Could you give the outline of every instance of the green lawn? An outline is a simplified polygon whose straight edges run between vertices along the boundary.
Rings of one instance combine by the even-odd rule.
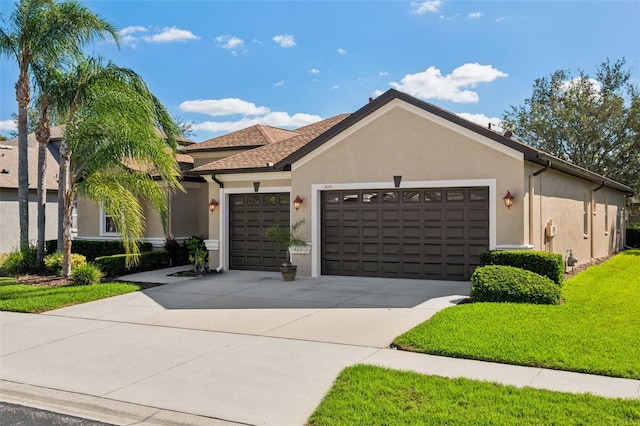
[[[37,313],[72,305],[79,304],[140,290],[139,285],[123,283],[105,283],[96,285],[55,287],[51,286],[34,286],[19,284],[12,278],[0,277],[0,311],[7,311]]]
[[[578,395],[527,388],[518,388],[465,379],[448,379],[363,365],[358,365],[344,369],[336,382],[309,420],[309,425],[315,426],[328,425],[594,425],[637,425],[640,421],[640,400],[611,399],[584,394]]]
[[[622,253],[606,262],[588,269],[565,282],[563,292],[565,304],[556,306],[501,303],[485,303],[465,304],[443,310],[429,320],[395,339],[395,344],[402,349],[439,355],[492,361],[629,378],[640,379],[640,250],[631,250]]]

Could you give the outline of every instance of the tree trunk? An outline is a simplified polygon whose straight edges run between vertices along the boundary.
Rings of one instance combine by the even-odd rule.
[[[63,151],[66,152],[66,143],[62,140],[59,150],[60,153],[58,179],[58,222],[57,245],[57,251],[63,252],[64,246],[64,225],[63,220],[65,212],[65,192],[67,187],[68,175],[68,162],[65,161]]]
[[[50,128],[46,119],[41,119],[39,127],[36,133],[36,138],[38,141],[38,174],[37,197],[38,202],[37,221],[37,241],[36,264],[38,268],[44,268],[45,245],[46,231],[46,196],[47,192],[46,183],[46,171],[47,145],[50,138]]]
[[[28,107],[30,99],[30,89],[28,76],[26,70],[20,72],[20,76],[16,84],[16,99],[18,103],[18,195],[19,217],[20,239],[20,250],[25,250],[29,248],[29,183],[28,160]]]
[[[62,214],[59,217],[59,221],[62,225],[62,239],[58,239],[58,247],[62,243],[62,247],[60,251],[63,253],[62,273],[63,277],[71,278],[71,238],[73,203],[73,198],[69,180],[69,170],[70,154],[66,142],[62,139],[60,147],[60,162],[59,185],[59,211],[62,210]]]

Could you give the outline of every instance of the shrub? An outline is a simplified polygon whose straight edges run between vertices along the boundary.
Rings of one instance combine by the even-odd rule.
[[[554,253],[526,250],[494,250],[481,253],[480,258],[480,262],[481,266],[492,265],[499,265],[510,266],[527,270],[538,274],[548,278],[557,284],[561,286],[564,280],[565,265],[562,255]]]
[[[208,250],[206,249],[205,238],[202,236],[193,236],[184,242],[188,252],[188,258],[189,262],[193,264],[193,270],[197,273],[201,273],[205,272],[208,268]]]
[[[120,254],[109,256],[97,257],[94,262],[108,277],[115,277],[131,273],[162,268],[169,266],[169,257],[167,251],[151,251],[142,253],[141,252],[138,264],[127,267],[126,262],[128,254]]]
[[[99,284],[104,276],[104,274],[94,264],[86,263],[79,266],[72,270],[72,280],[74,285],[88,285]]]
[[[93,261],[96,257],[107,256],[125,253],[125,249],[120,240],[73,240],[71,249],[72,253],[76,253],[85,256],[88,261]],[[53,253],[56,251],[57,241],[55,240],[50,240],[46,242],[46,253]],[[140,246],[140,252],[152,251],[152,243],[142,243]]]
[[[477,268],[471,276],[471,297],[474,302],[501,302],[547,304],[556,304],[560,302],[561,288],[548,278],[527,270],[509,266],[495,265],[489,265]]]
[[[15,276],[30,273],[36,271],[36,247],[31,247],[24,251],[17,250],[9,254],[6,258],[2,267],[2,275]]]
[[[186,251],[184,246],[179,243],[176,239],[172,237],[168,237],[165,241],[164,246],[164,250],[168,252],[169,257],[171,266],[183,265],[188,263],[188,254]]]
[[[58,275],[62,275],[62,270],[63,256],[61,252],[56,252],[45,256],[44,261],[47,270]],[[75,253],[71,253],[71,269],[72,271],[76,268],[87,263],[85,256]]]
[[[633,248],[640,248],[640,228],[627,228],[626,231],[626,245]]]

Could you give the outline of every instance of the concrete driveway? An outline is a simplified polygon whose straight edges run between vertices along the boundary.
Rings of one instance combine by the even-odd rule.
[[[36,315],[0,312],[2,325],[1,370],[3,400],[9,395],[27,395],[28,401],[58,402],[57,411],[73,406],[72,415],[82,408],[89,413],[102,412],[96,419],[121,424],[140,422],[153,425],[153,419],[174,418],[173,424],[223,424],[227,422],[257,425],[303,425],[342,369],[346,366],[365,361],[390,344],[394,337],[431,317],[437,311],[459,300],[470,291],[470,283],[336,277],[300,278],[293,282],[283,282],[277,273],[231,271],[194,279],[166,277],[166,273],[137,277],[154,282],[175,282],[147,290]]]

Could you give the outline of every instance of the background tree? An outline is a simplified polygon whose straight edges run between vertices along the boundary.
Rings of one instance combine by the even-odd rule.
[[[600,65],[594,79],[580,70],[577,77],[572,78],[569,71],[559,70],[547,77],[536,79],[533,86],[533,95],[520,106],[513,106],[504,115],[503,127],[514,132],[521,141],[582,167],[640,190],[640,93],[637,85],[633,84],[630,71],[625,68],[625,58],[612,63],[608,60]]]
[[[143,238],[145,222],[142,204],[148,204],[157,210],[166,229],[168,214],[167,193],[182,189],[178,179],[180,172],[176,157],[178,128],[164,106],[151,92],[140,76],[128,69],[109,63],[105,65],[98,59],[88,59],[64,75],[51,93],[51,105],[60,117],[64,117],[66,128],[60,149],[61,176],[67,176],[61,194],[64,198],[64,213],[61,217],[64,224],[63,275],[69,277],[70,271],[71,235],[73,202],[77,194],[102,206],[106,214],[112,217],[129,257],[128,262],[136,261],[139,253],[138,243]],[[157,135],[156,129],[161,129],[166,136],[166,140]]]
[[[117,42],[117,34],[114,26],[100,18],[76,0],[69,0],[61,2],[54,0],[19,0],[7,23],[0,26],[0,53],[16,60],[19,71],[18,79],[15,86],[18,106],[18,190],[20,237],[20,250],[26,250],[29,244],[28,181],[27,117],[31,95],[30,79],[32,68],[35,64],[50,63],[61,63],[63,58],[70,54],[79,54],[82,47],[95,39],[104,39],[110,35]]]

